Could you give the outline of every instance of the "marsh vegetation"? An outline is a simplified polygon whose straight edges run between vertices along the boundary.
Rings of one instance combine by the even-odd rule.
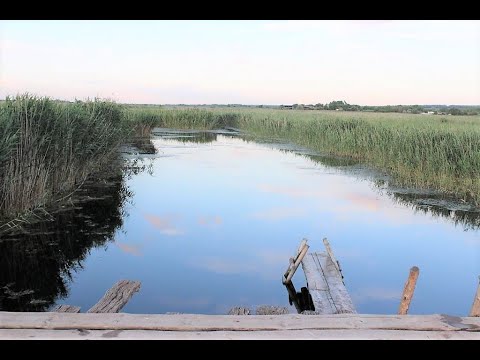
[[[126,141],[148,137],[153,127],[166,127],[184,129],[212,129],[234,127],[247,131],[251,136],[280,138],[325,154],[363,162],[391,176],[397,185],[421,189],[433,189],[458,197],[463,201],[478,206],[480,198],[480,116],[428,116],[412,114],[325,111],[277,110],[258,108],[205,108],[122,105],[98,99],[68,103],[25,94],[8,98],[0,104],[0,218],[18,217],[25,220],[31,212],[63,199],[76,189],[90,176],[118,157],[118,146]]]

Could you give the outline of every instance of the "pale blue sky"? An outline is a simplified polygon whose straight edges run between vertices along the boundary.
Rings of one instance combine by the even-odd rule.
[[[321,103],[338,100],[365,105],[398,104],[480,104],[480,21],[182,21],[38,21],[0,21],[0,98],[25,91],[62,99],[94,97],[108,97],[120,102],[137,103],[233,103],[256,104]]]

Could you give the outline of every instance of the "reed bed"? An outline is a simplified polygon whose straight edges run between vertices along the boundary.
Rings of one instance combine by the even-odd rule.
[[[53,101],[48,98],[26,94],[8,98],[0,107],[0,217],[12,217],[49,204],[77,188],[88,176],[101,168],[117,154],[116,149],[128,133],[128,128],[124,125],[122,108],[113,102],[97,100],[71,103],[62,103]]]
[[[480,205],[480,116],[433,116],[409,114],[323,111],[279,110],[260,108],[217,107],[207,108],[119,105],[110,101],[92,100],[63,103],[46,98],[25,94],[8,98],[0,104],[0,219],[16,216],[61,199],[80,186],[87,177],[102,168],[116,156],[118,146],[132,137],[148,136],[152,128],[157,126],[184,129],[212,129],[230,126],[245,130],[255,136],[278,137],[323,153],[357,159],[389,174],[398,185],[437,190],[457,196],[470,203]]]
[[[156,108],[148,110],[155,118],[151,125],[168,127],[206,129],[230,126],[247,130],[254,135],[279,137],[324,153],[358,159],[390,175],[398,185],[437,190],[459,197],[469,203],[480,205],[480,116],[450,116],[353,112],[277,110],[256,108],[204,108],[200,109],[190,108]],[[134,112],[147,111],[139,107],[131,110],[130,117],[135,118]]]

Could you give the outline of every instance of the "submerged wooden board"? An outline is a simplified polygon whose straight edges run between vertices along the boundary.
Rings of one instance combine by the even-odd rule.
[[[77,306],[74,306],[62,304],[63,305],[59,305],[52,311],[57,312],[61,312],[76,313],[80,313],[81,308]]]
[[[32,312],[0,312],[0,329],[30,329],[63,330],[79,329],[88,330],[145,330],[168,331],[265,331],[288,330],[407,330],[418,331],[467,331],[480,332],[480,317],[457,317],[445,315],[374,315],[360,314],[310,315],[289,314],[285,315],[204,315],[182,314],[177,315],[110,313],[80,313]]]
[[[128,302],[135,292],[139,291],[141,283],[137,281],[121,280],[108,290],[102,298],[91,308],[86,313],[118,313]]]
[[[194,331],[190,332],[172,331],[126,330],[47,330],[25,329],[14,329],[4,330],[0,329],[0,339],[10,340],[17,339],[36,339],[59,340],[63,339],[80,340],[125,340],[130,339],[163,340],[173,339],[196,340],[206,339],[245,340],[249,339],[256,340],[287,340],[302,339],[306,340],[329,339],[397,340],[444,340],[449,339],[454,340],[461,339],[480,340],[480,333],[476,332],[456,331],[419,331],[397,330],[288,330],[262,331]]]
[[[324,253],[309,253],[302,259],[302,267],[304,271],[308,286],[316,311],[323,314],[333,314],[354,313],[356,312],[352,301],[345,287],[341,274],[338,269],[336,264],[334,264],[330,256]]]

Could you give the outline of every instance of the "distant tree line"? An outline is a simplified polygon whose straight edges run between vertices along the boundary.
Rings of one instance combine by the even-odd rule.
[[[480,106],[456,105],[452,105],[448,106],[444,105],[396,105],[374,106],[362,106],[353,104],[349,104],[345,101],[333,101],[325,104],[320,103],[314,104],[303,104],[283,105],[279,106],[284,109],[307,110],[325,110],[348,111],[382,112],[407,113],[419,114],[424,113],[446,115],[480,115]]]

